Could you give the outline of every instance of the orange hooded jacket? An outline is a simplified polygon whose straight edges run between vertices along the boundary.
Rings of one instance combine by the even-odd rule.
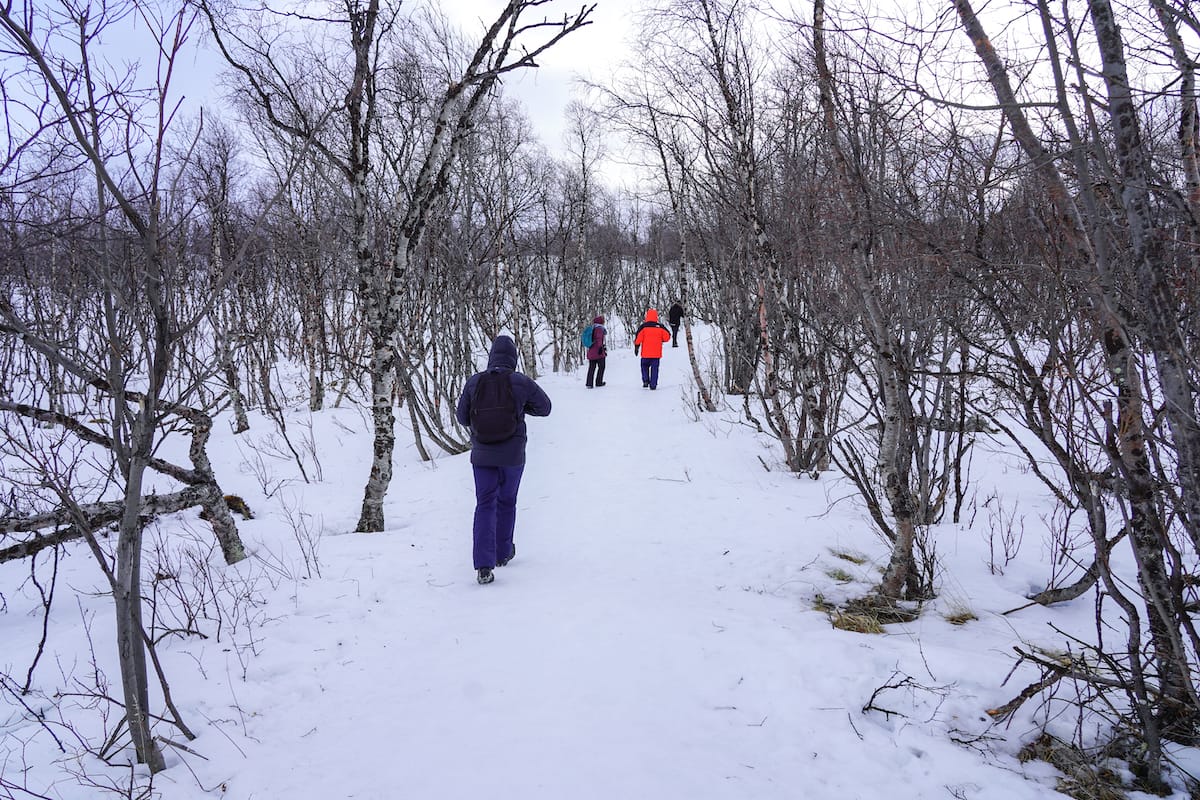
[[[646,311],[645,322],[639,329],[634,340],[635,347],[639,347],[641,358],[662,358],[663,343],[671,340],[671,332],[658,322],[658,312],[653,308]]]

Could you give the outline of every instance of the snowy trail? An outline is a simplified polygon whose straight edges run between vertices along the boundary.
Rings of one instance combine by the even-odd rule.
[[[668,350],[658,391],[642,390],[631,351],[610,355],[608,386],[588,391],[579,374],[541,379],[555,406],[551,418],[530,420],[530,448],[518,509],[516,557],[491,586],[477,586],[470,562],[471,475],[467,457],[444,458],[433,468],[401,464],[389,497],[387,533],[350,535],[359,482],[355,473],[312,491],[308,501],[327,509],[322,581],[301,582],[264,631],[260,656],[250,662],[246,681],[231,682],[237,708],[213,703],[200,711],[247,735],[251,744],[201,767],[201,784],[224,781],[231,798],[545,798],[850,798],[923,796],[896,792],[897,780],[930,769],[888,726],[847,720],[912,647],[907,641],[834,632],[809,604],[821,567],[842,537],[835,524],[817,517],[829,505],[822,484],[765,471],[741,430],[691,421],[682,410],[687,351]],[[976,757],[949,748],[937,758],[937,785],[973,785],[972,798],[1019,796],[1031,786],[1008,772],[981,782]],[[224,743],[211,733],[201,740],[211,749]],[[233,676],[239,663],[226,655]]]

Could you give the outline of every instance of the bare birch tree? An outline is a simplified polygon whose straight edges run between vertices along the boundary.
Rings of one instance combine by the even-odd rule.
[[[1122,485],[1124,528],[1136,558],[1141,611],[1106,565],[1110,536],[1096,537],[1098,573],[1108,592],[1121,606],[1128,624],[1124,668],[1128,670],[1129,696],[1146,748],[1136,759],[1148,786],[1161,787],[1161,737],[1190,739],[1196,730],[1197,697],[1194,679],[1197,640],[1172,571],[1177,558],[1169,542],[1170,519],[1162,513],[1179,498],[1177,522],[1191,535],[1187,498],[1198,488],[1192,470],[1196,408],[1192,393],[1195,382],[1177,326],[1183,315],[1167,278],[1164,220],[1187,208],[1187,200],[1168,192],[1158,198],[1160,212],[1152,211],[1150,153],[1140,134],[1140,112],[1133,102],[1122,37],[1111,6],[1104,0],[1089,3],[1088,12],[1101,62],[1102,97],[1093,96],[1074,19],[1054,19],[1046,2],[1038,5],[1053,79],[1054,107],[1071,146],[1066,168],[1043,142],[1012,85],[1007,70],[968,1],[958,0],[955,5],[964,32],[969,36],[1012,131],[1053,210],[1050,225],[1068,261],[1079,265],[1081,295],[1087,299],[1085,318],[1099,330],[1095,349],[1103,365],[1103,386],[1086,389],[1092,423]],[[1082,124],[1077,123],[1074,105],[1069,98],[1063,63],[1073,64],[1080,87],[1085,87]],[[1167,447],[1178,470],[1169,484],[1155,478],[1153,465]],[[1149,635],[1151,667],[1143,667],[1143,623]],[[1112,226],[1114,206],[1124,212],[1124,231]],[[1069,53],[1059,56],[1059,25],[1065,33]],[[1111,139],[1098,123],[1101,113],[1108,117]],[[1150,410],[1160,392],[1163,405],[1161,415]]]
[[[96,545],[93,531],[99,522],[68,486],[60,486],[61,508],[50,517],[73,524],[93,549],[113,594],[126,723],[138,760],[158,772],[165,764],[150,728],[151,713],[142,609],[142,539],[146,513],[162,505],[147,496],[146,469],[160,469],[193,485],[171,510],[201,503],[210,512],[230,562],[243,557],[240,542],[204,451],[206,431],[197,432],[191,472],[166,464],[154,456],[166,417],[181,414],[202,427],[208,415],[165,397],[183,340],[201,323],[205,311],[187,319],[177,319],[179,274],[168,239],[171,173],[167,166],[168,138],[175,111],[171,85],[175,67],[194,20],[194,11],[129,2],[92,14],[90,9],[64,5],[44,9],[30,4],[0,6],[0,33],[25,65],[24,78],[44,89],[43,117],[30,120],[30,144],[61,131],[63,154],[91,173],[96,251],[86,267],[99,292],[95,335],[102,348],[69,350],[49,331],[30,327],[19,298],[0,300],[0,330],[71,376],[72,380],[108,396],[109,434],[94,432],[69,416],[5,401],[5,411],[60,423],[86,443],[102,446],[112,454],[120,497],[110,512],[118,533],[114,568]],[[95,40],[103,30],[133,15],[152,32],[159,47],[154,79],[139,97],[111,75],[96,54]],[[144,380],[145,392],[129,388],[135,380]],[[126,161],[123,171],[114,170],[114,161]]]

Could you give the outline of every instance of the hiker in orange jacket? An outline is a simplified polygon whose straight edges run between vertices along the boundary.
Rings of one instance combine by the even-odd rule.
[[[635,356],[641,353],[641,372],[644,388],[657,389],[660,362],[664,343],[671,340],[671,331],[658,321],[658,311],[652,308],[646,312],[645,320],[639,328],[634,339],[634,348]]]

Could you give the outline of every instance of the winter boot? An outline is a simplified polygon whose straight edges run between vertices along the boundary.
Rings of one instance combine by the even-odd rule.
[[[500,567],[506,566],[515,556],[515,544],[513,544],[511,553],[508,556],[498,561],[497,566]]]
[[[477,580],[480,585],[488,584],[494,581],[493,569],[484,567],[486,568],[480,568],[477,572]]]

